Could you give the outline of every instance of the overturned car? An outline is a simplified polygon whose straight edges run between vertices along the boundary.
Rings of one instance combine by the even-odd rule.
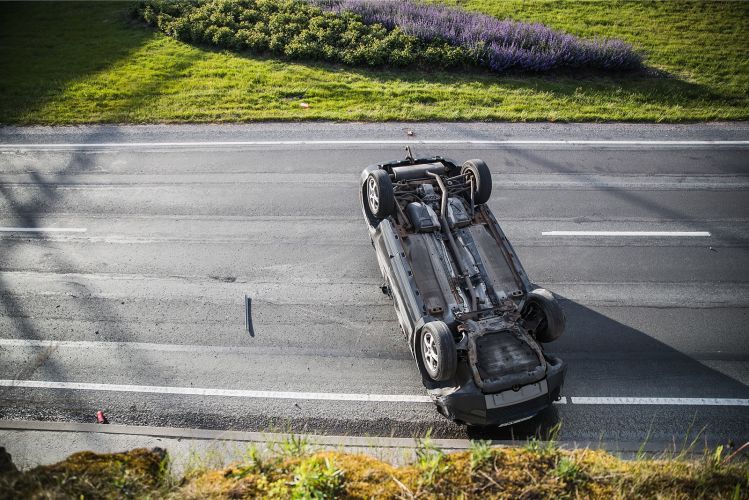
[[[361,174],[360,201],[384,281],[381,289],[393,299],[399,322],[429,393],[442,415],[461,423],[478,426],[501,425],[530,418],[559,399],[566,368],[562,360],[544,353],[542,344],[556,340],[564,331],[565,315],[551,292],[532,286],[513,249],[487,205],[492,189],[491,171],[482,160],[469,160],[460,166],[440,156],[414,159],[410,153],[406,159],[367,167]]]

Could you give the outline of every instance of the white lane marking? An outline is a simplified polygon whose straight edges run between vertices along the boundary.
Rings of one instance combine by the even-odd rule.
[[[330,401],[430,403],[433,401],[427,396],[397,394],[393,395],[387,394],[331,393],[278,391],[244,390],[164,386],[130,385],[86,383],[22,380],[0,380],[0,387],[12,387],[98,391],[148,393],[211,396],[275,399],[319,400]]]
[[[137,342],[116,342],[94,341],[67,341],[45,340],[13,339],[0,339],[0,347],[39,347],[101,349],[125,349],[167,352],[248,352],[256,349],[239,346],[220,346],[185,344],[168,344]]]
[[[44,227],[40,228],[18,227],[0,227],[0,232],[74,232],[79,233],[87,231],[87,228],[62,228]]]
[[[714,145],[749,146],[749,140],[464,140],[458,139],[386,140],[310,140],[222,141],[159,142],[114,142],[92,143],[12,143],[0,144],[0,150],[34,149],[41,148],[108,148],[129,147],[133,148],[142,147],[204,147],[227,146],[258,146],[349,145],[401,145],[405,144],[438,145],[585,145],[594,146],[598,145],[645,146],[697,146]]]
[[[545,231],[541,233],[544,236],[610,236],[633,237],[710,237],[712,233],[705,231]]]
[[[169,344],[138,342],[115,342],[93,341],[67,341],[45,340],[13,339],[0,339],[0,347],[14,347],[29,348],[36,347],[47,348],[102,349],[142,350],[162,352],[192,352],[215,353],[258,352],[256,348],[241,346],[220,346],[185,344]]]
[[[428,396],[397,394],[326,393],[312,392],[245,390],[163,386],[107,384],[4,379],[0,381],[0,387],[55,389],[166,394],[234,397],[264,399],[285,399],[335,401],[431,403],[432,399]],[[749,399],[723,398],[606,397],[589,397],[569,396],[555,402],[557,404],[568,404],[591,405],[670,405],[693,406],[749,406]]]
[[[668,405],[691,406],[749,406],[749,399],[723,398],[677,398],[655,397],[586,397],[572,396],[570,399],[572,404],[585,405]]]
[[[91,349],[133,351],[131,350],[156,352],[193,353],[208,355],[221,354],[237,354],[260,355],[277,353],[286,354],[301,352],[297,349],[286,347],[264,347],[217,345],[175,344],[166,344],[139,342],[80,341],[31,340],[23,339],[0,339],[0,349],[4,347],[13,348]],[[326,318],[335,322],[338,318],[333,318],[329,316]]]

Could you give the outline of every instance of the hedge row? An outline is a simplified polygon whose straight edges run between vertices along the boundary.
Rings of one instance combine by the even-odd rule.
[[[365,24],[359,16],[351,12],[333,13],[300,0],[224,0],[190,1],[148,0],[139,4],[136,13],[144,20],[170,36],[186,42],[212,45],[233,50],[280,56],[295,60],[319,60],[358,66],[390,66],[397,67],[414,66],[447,68],[465,65],[468,60],[467,50],[439,40],[423,41],[414,36],[408,35],[398,28],[388,29],[380,24]]]

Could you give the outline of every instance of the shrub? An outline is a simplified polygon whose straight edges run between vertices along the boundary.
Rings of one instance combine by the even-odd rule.
[[[148,0],[139,4],[135,11],[138,17],[170,36],[186,42],[201,43],[236,50],[248,50],[258,54],[267,54],[297,60],[318,60],[364,66],[391,66],[395,67],[414,66],[445,68],[470,64],[467,50],[443,40],[422,40],[395,27],[388,28],[378,23],[364,23],[359,15],[347,11],[333,12],[300,0],[246,0],[230,1],[222,0],[188,1]]]
[[[608,70],[623,70],[640,68],[643,57],[633,50],[631,46],[619,40],[602,40],[587,41],[566,33],[553,30],[539,23],[527,23],[508,20],[500,20],[491,16],[438,5],[429,5],[407,0],[311,0],[325,9],[337,13],[352,12],[360,16],[366,24],[380,24],[389,29],[398,29],[425,42],[446,41],[452,46],[464,48],[472,62],[498,72],[515,69],[541,72],[557,68],[590,68]]]
[[[642,65],[642,57],[627,44],[618,40],[584,40],[542,25],[503,20],[454,8],[396,0],[146,0],[136,7],[137,16],[172,37],[186,42],[207,44],[223,48],[277,56],[295,60],[316,60],[362,66],[416,67],[438,69],[478,66],[497,72],[516,70],[540,72],[561,68],[582,68],[606,70],[636,69]]]

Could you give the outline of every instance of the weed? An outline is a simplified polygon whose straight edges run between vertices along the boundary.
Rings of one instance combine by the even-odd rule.
[[[416,463],[421,472],[421,484],[425,486],[432,486],[439,475],[448,471],[450,467],[449,463],[445,463],[445,457],[443,451],[435,445],[431,438],[431,430],[429,430],[424,438],[417,438],[415,451],[416,459]]]
[[[558,450],[558,437],[561,430],[562,422],[559,422],[551,427],[546,433],[545,439],[540,439],[536,436],[529,438],[524,447],[526,450],[541,455],[550,455],[556,453]]]
[[[291,434],[278,443],[275,443],[271,448],[281,456],[284,457],[300,457],[309,454],[312,449],[308,439],[304,436]]]
[[[472,440],[470,443],[470,467],[471,471],[475,471],[488,463],[492,456],[491,441],[485,440]]]
[[[578,463],[572,459],[567,457],[562,457],[557,461],[557,465],[553,471],[554,475],[569,485],[575,485],[581,483],[585,478],[584,472]]]
[[[169,489],[175,486],[177,482],[172,470],[172,462],[171,458],[169,454],[165,454],[163,459],[159,462],[157,476],[160,480],[160,482],[164,485],[165,489]]]
[[[715,448],[715,450],[710,454],[708,454],[709,458],[707,462],[710,468],[716,468],[720,466],[722,462],[723,458],[723,452],[724,448],[721,444]]]
[[[325,458],[314,457],[301,462],[294,473],[292,492],[292,498],[297,499],[321,499],[334,497],[339,491],[342,485],[343,479],[343,471],[336,467],[332,460]]]
[[[684,440],[682,444],[679,452],[674,459],[679,460],[683,460],[692,454],[700,438],[704,433],[707,427],[705,425],[699,430],[691,441],[689,441],[689,436],[693,427],[696,418],[696,414],[695,414],[685,434]]]
[[[241,464],[235,466],[227,476],[233,478],[240,479],[254,473],[262,473],[265,469],[266,463],[262,454],[255,445],[249,445],[243,455]]]
[[[213,447],[210,447],[202,452],[191,448],[188,453],[187,459],[185,460],[184,471],[185,476],[198,475],[208,470],[219,468],[224,465],[224,458],[223,454],[220,450]]]
[[[648,443],[651,437],[655,417],[653,417],[649,426],[647,433],[636,454],[636,460],[643,460],[646,455],[645,450]]]

